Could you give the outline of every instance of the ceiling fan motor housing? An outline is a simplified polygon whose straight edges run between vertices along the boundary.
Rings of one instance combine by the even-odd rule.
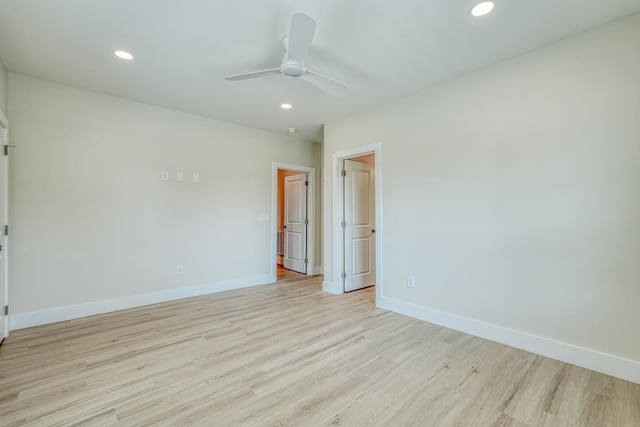
[[[285,61],[282,65],[280,70],[283,75],[290,77],[300,77],[305,73],[305,69],[302,64],[296,62],[286,63]]]

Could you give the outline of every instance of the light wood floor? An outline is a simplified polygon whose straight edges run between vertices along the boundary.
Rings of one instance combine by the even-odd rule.
[[[640,426],[640,386],[376,308],[373,288],[338,296],[321,293],[321,277],[310,278],[283,271],[277,284],[211,295],[12,332],[0,349],[0,426],[105,425],[308,426]]]

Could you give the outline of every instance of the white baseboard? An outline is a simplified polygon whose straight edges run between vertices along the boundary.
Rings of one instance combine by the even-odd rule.
[[[63,307],[58,307],[39,311],[10,315],[10,329],[14,330],[63,321],[84,317],[154,304],[181,299],[248,287],[272,283],[276,281],[275,275],[267,274],[268,275],[257,276],[197,285],[170,289],[150,293],[127,296]]]
[[[488,323],[444,312],[386,297],[382,297],[376,302],[379,307],[385,309],[432,323],[534,353],[640,384],[640,362],[550,339]]]
[[[339,287],[330,282],[326,281],[323,281],[322,286],[322,290],[325,292],[333,294],[341,294],[343,293]]]

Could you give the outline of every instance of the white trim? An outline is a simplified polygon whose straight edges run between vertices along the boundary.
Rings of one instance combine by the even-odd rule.
[[[332,201],[333,205],[332,220],[332,252],[333,256],[332,263],[332,282],[323,282],[323,291],[325,288],[324,283],[328,284],[326,289],[334,289],[326,292],[340,294],[344,292],[341,275],[343,251],[342,243],[342,231],[340,225],[343,200],[341,181],[342,160],[363,155],[374,154],[375,158],[375,194],[376,264],[376,284],[375,289],[376,301],[380,300],[383,294],[383,277],[382,272],[383,248],[382,181],[382,143],[376,143],[332,153]]]
[[[456,330],[493,341],[582,367],[636,383],[640,384],[640,362],[550,339],[492,324],[421,306],[386,297],[377,300],[377,305],[381,308]]]
[[[182,299],[248,287],[274,283],[276,278],[271,275],[258,276],[236,279],[170,289],[148,293],[115,298],[68,306],[58,307],[50,309],[14,315],[9,316],[12,330],[20,329],[95,315]]]
[[[334,285],[333,283],[327,281],[323,281],[322,284],[322,288],[323,292],[325,292],[336,295],[344,293],[342,288],[338,285]]]
[[[0,153],[1,158],[0,172],[1,176],[0,201],[0,227],[9,223],[9,212],[8,208],[9,194],[9,156],[5,156]],[[0,240],[2,247],[2,276],[0,279],[0,292],[2,292],[2,300],[5,305],[9,305],[9,238],[2,233]],[[0,110],[0,132],[2,132],[2,144],[9,145],[9,124],[8,120]],[[0,325],[0,341],[9,335],[11,329],[10,324],[10,318],[5,317],[4,325]],[[0,310],[5,309],[0,306]],[[0,147],[1,150],[5,147]]]
[[[307,269],[307,275],[312,276],[316,274],[315,256],[316,208],[316,169],[311,167],[276,162],[272,162],[272,174],[271,217],[271,274],[276,277],[277,251],[277,214],[278,196],[277,192],[278,186],[278,169],[299,172],[308,174],[308,179],[309,183],[307,197],[307,215],[309,222],[307,230],[307,256],[308,260]]]
[[[314,268],[313,273],[315,275],[322,275],[323,273],[323,268],[322,266],[318,266]]]

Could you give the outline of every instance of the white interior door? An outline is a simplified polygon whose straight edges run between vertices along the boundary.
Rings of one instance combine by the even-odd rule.
[[[284,258],[283,263],[285,268],[306,274],[307,270],[307,260],[306,247],[308,218],[307,217],[307,174],[303,173],[284,177]]]
[[[0,272],[0,342],[8,335],[9,331],[8,317],[5,312],[8,303],[7,299],[8,295],[7,254],[6,255],[8,237],[4,235],[4,226],[7,220],[8,206],[7,202],[8,198],[8,158],[5,146],[6,142],[7,124],[4,118],[0,116],[0,210]]]
[[[375,285],[375,206],[374,165],[367,164],[349,160],[344,160],[344,219],[343,223],[344,235],[344,291],[347,292]]]

